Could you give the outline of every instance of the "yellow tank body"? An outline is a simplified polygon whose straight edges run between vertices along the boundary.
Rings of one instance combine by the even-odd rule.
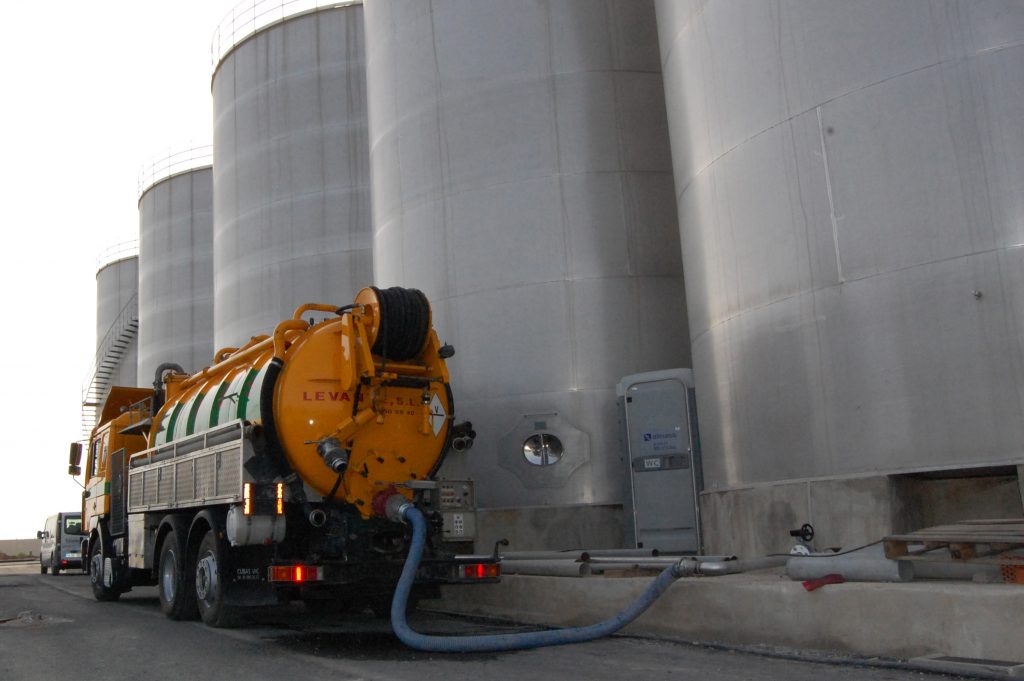
[[[367,288],[359,293],[354,304],[340,309],[333,306],[307,304],[297,309],[293,318],[279,323],[272,337],[255,337],[246,346],[218,351],[213,365],[190,376],[173,374],[165,378],[166,401],[155,416],[149,438],[149,447],[171,442],[240,418],[261,425],[267,440],[267,455],[280,457],[315,493],[354,505],[363,517],[375,515],[374,500],[381,493],[390,494],[397,490],[411,499],[412,493],[401,484],[429,477],[439,464],[451,432],[452,410],[448,374],[437,335],[432,328],[429,303],[419,290]],[[336,316],[311,326],[302,318],[310,312],[338,312]],[[336,464],[338,455],[347,460],[347,466]]]

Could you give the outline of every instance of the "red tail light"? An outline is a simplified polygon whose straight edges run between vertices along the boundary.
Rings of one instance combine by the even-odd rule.
[[[500,577],[500,565],[493,563],[477,563],[475,564],[468,564],[460,566],[460,577],[463,579],[484,579]]]
[[[320,567],[316,566],[292,565],[294,566],[271,566],[269,569],[269,581],[274,582],[300,583],[323,580],[323,575]]]

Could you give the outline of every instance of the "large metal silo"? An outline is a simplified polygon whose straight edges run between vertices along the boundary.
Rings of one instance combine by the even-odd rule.
[[[213,76],[214,122],[214,338],[216,347],[237,346],[253,335],[270,332],[275,324],[305,302],[345,303],[373,279],[362,5],[356,3],[292,16],[262,28],[232,47],[220,61]]]
[[[450,458],[444,473],[476,479],[482,544],[504,535],[518,548],[561,548],[574,545],[619,545],[622,541],[621,505],[627,473],[623,460],[614,386],[624,375],[688,365],[689,356],[680,253],[653,4],[631,0],[600,2],[445,0],[422,3],[376,0],[366,5],[375,271],[377,284],[419,287],[432,299],[436,326],[457,351],[450,364],[459,418],[469,418],[479,435],[472,451]]]
[[[658,21],[682,240],[707,493],[702,500],[712,551],[777,550],[788,546],[787,529],[812,521],[826,546],[875,540],[887,532],[971,517],[1021,513],[1014,466],[1024,463],[1024,351],[1024,161],[1024,5],[1008,0],[930,2],[926,0],[712,1],[657,0]]]
[[[182,171],[157,180],[145,188],[139,200],[140,239],[138,375],[141,384],[151,380],[157,367],[163,362],[175,362],[190,372],[207,366],[213,358],[212,168],[207,165]]]
[[[82,386],[82,435],[87,438],[95,425],[97,416],[112,386],[135,387],[137,380],[138,284],[138,266],[137,243],[131,242],[111,247],[100,258],[97,274],[96,355]]]
[[[137,365],[138,291],[138,255],[118,259],[102,266],[96,274],[97,290],[97,370],[105,376],[107,387],[115,385],[133,387],[137,384]]]

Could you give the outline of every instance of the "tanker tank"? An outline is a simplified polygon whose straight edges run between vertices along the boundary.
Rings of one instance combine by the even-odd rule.
[[[247,33],[260,17],[252,17],[253,3],[238,6],[219,29],[214,42],[218,60],[212,82],[214,109],[214,309],[213,332],[215,347],[234,345],[251,336],[269,333],[275,323],[304,301],[350,299],[372,276],[372,265],[362,3],[343,3],[285,18]]]
[[[681,229],[706,490],[701,501],[709,552],[766,553],[790,548],[787,530],[811,521],[823,546],[857,545],[891,533],[975,517],[1021,517],[1021,494],[1017,472],[1024,461],[1024,366],[1020,311],[1024,295],[1024,137],[1019,121],[1024,105],[1024,6],[1016,2],[881,2],[838,0],[808,3],[658,0],[657,13]]]
[[[207,365],[213,356],[212,185],[210,147],[185,150],[153,164],[145,176],[145,183],[139,199],[139,304],[138,375],[143,382],[150,380],[158,366],[165,362],[177,363],[187,371],[194,371]]]
[[[149,447],[158,447],[215,429],[238,419],[259,425],[265,455],[259,459],[280,469],[272,472],[286,478],[293,470],[300,483],[326,500],[352,504],[364,518],[385,513],[374,505],[409,481],[425,481],[435,472],[452,436],[453,407],[445,358],[451,348],[443,348],[431,325],[431,307],[421,291],[397,288],[360,290],[353,304],[343,307],[315,304],[300,305],[291,318],[278,324],[271,336],[257,336],[241,347],[220,349],[213,365],[191,375],[172,372],[163,377],[165,388],[154,397],[154,426],[149,435]],[[312,314],[328,314],[327,320],[311,325],[306,319]],[[412,491],[405,486],[400,493],[412,499]]]
[[[625,374],[690,365],[680,251],[653,5],[648,1],[596,3],[478,1],[434,4],[376,0],[366,5],[375,274],[379,285],[417,286],[431,296],[440,333],[464,350],[451,360],[463,414],[480,434],[474,449],[445,467],[445,474],[475,479],[482,537],[508,537],[518,549],[622,545],[624,473],[620,450],[615,385]]]

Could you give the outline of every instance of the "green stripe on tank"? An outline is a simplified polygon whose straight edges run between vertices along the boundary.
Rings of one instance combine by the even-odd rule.
[[[206,394],[204,393],[199,393],[193,400],[193,404],[188,416],[186,427],[186,435],[192,435],[195,431],[195,423],[198,411]]]
[[[244,419],[246,415],[246,411],[249,399],[249,393],[253,383],[258,374],[258,370],[254,369],[249,371],[239,392],[237,418]]]
[[[174,440],[174,432],[177,419],[182,409],[182,404],[175,405],[168,423],[167,431],[167,442],[170,442]]]
[[[220,407],[230,382],[225,378],[218,387],[211,410],[209,427],[216,427],[219,423],[219,417]]]

